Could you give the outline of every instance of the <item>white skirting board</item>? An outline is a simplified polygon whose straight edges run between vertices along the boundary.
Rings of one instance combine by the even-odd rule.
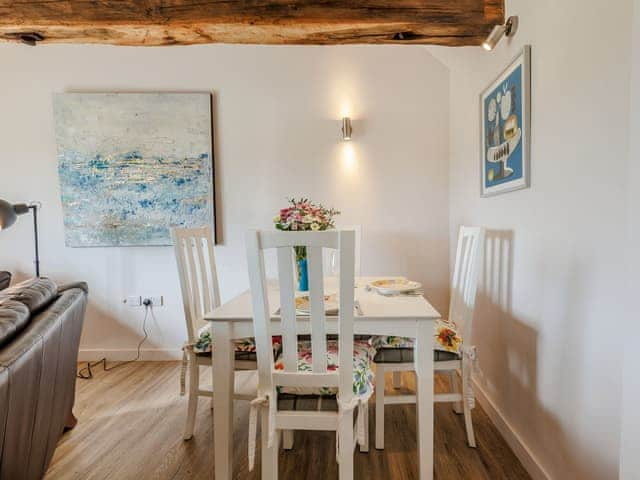
[[[474,390],[476,399],[522,464],[533,480],[550,480],[551,478],[540,464],[534,455],[498,409],[493,402],[487,395],[483,388],[474,379]]]
[[[79,350],[78,361],[82,362],[87,361],[96,361],[106,357],[108,362],[113,361],[125,361],[135,359],[137,353],[136,349],[115,349],[111,350],[97,349],[81,349]],[[162,349],[142,349],[140,353],[140,361],[174,361],[182,359],[182,350],[178,349],[174,350]]]

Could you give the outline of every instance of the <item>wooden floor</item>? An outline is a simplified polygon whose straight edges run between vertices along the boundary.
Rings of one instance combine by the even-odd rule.
[[[201,399],[194,439],[185,443],[181,436],[186,413],[186,397],[179,397],[179,362],[138,362],[107,372],[97,371],[94,380],[78,380],[75,413],[79,421],[75,429],[65,434],[61,439],[45,480],[63,479],[94,480],[102,479],[135,480],[158,479],[211,479],[213,467],[211,412],[208,399]],[[435,478],[440,479],[529,479],[527,473],[479,406],[473,411],[478,449],[466,447],[463,417],[453,413],[449,404],[437,404],[435,419]],[[411,405],[388,406],[386,410],[386,447],[384,451],[374,450],[373,402],[370,407],[372,452],[366,454],[355,452],[355,479],[413,479],[417,477],[415,430],[415,407]],[[280,479],[337,479],[335,456],[335,434],[328,432],[297,432],[295,450],[280,453]],[[256,455],[256,471],[249,473],[247,467],[248,406],[246,402],[237,402],[235,412],[235,441],[237,446],[234,468],[238,479],[259,479],[260,453]],[[412,374],[404,374],[403,383],[412,384]],[[446,380],[438,379],[437,389],[441,391]],[[204,378],[208,380],[209,372],[203,371]]]

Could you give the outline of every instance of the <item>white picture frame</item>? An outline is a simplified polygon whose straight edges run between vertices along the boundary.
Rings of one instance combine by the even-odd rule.
[[[487,88],[479,95],[480,117],[480,191],[482,198],[530,187],[531,99],[531,47],[527,44],[522,50]]]

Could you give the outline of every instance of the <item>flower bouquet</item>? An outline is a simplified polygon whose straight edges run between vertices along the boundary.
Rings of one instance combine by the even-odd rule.
[[[298,199],[290,198],[288,207],[281,209],[278,215],[274,217],[274,222],[276,229],[284,231],[320,231],[335,228],[334,217],[341,213],[333,208],[328,209],[320,204],[316,204],[305,198]],[[294,247],[298,274],[299,291],[308,291],[307,251],[305,246]]]

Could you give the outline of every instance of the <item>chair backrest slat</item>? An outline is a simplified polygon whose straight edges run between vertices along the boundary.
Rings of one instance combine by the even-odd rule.
[[[194,242],[195,243],[199,270],[202,283],[201,289],[203,294],[202,297],[202,303],[203,311],[206,312],[210,311],[212,306],[211,303],[211,291],[209,285],[209,281],[205,264],[205,260],[202,243],[201,239],[196,238]]]
[[[185,245],[190,275],[191,295],[192,293],[191,304],[196,318],[202,318],[202,298],[200,293],[201,289],[200,288],[199,273],[196,268],[196,264],[194,258],[194,247],[195,239],[189,238],[185,240]]]
[[[469,244],[467,249],[472,253],[468,256],[470,257],[466,267],[465,276],[464,293],[465,297],[464,300],[467,305],[473,305],[475,302],[475,289],[474,285],[477,281],[477,277],[474,277],[474,269],[478,269],[476,264],[479,260],[480,255],[476,248],[478,240],[474,237],[469,237],[468,240]],[[471,298],[472,294],[474,298]]]
[[[293,272],[293,250],[289,247],[279,247],[277,250],[278,264],[278,268],[280,283],[280,312],[282,325],[283,349],[283,360],[285,371],[293,372],[297,372],[297,342],[296,311],[294,294],[295,290]]]
[[[210,280],[211,310],[221,305],[220,295],[217,271],[213,246],[214,243],[212,230],[206,227],[203,237],[203,241],[206,245],[206,249],[208,256],[208,260]]]
[[[265,272],[264,257],[260,232],[256,231],[249,231],[246,236],[247,260],[249,271],[250,286],[254,319],[253,323],[258,365],[258,395],[275,394],[275,385],[273,381],[273,365],[274,361],[273,354],[271,328],[271,313],[269,307],[266,276]],[[292,345],[283,345],[285,349]]]
[[[337,386],[342,397],[348,402],[352,396],[353,366],[354,241],[354,231],[297,232],[251,231],[247,233],[247,256],[251,289],[259,375],[259,389],[261,394],[273,394],[277,386]],[[293,250],[295,246],[306,247],[309,273],[309,292],[312,356],[312,372],[301,372],[297,371],[297,338],[295,296],[295,285],[293,277]],[[337,372],[327,372],[326,318],[324,296],[323,250],[328,248],[339,250],[340,266],[338,329],[340,338],[339,349],[339,360],[341,367]],[[275,371],[273,363],[273,350],[271,346],[271,325],[272,309],[269,303],[264,263],[264,249],[277,249],[280,296],[280,319],[283,336],[283,351],[285,371]]]
[[[307,247],[307,256],[309,276],[309,288],[311,329],[312,337],[312,368],[314,373],[325,373],[327,370],[327,357],[326,338],[325,317],[324,284],[322,262],[322,249],[319,247]]]
[[[211,230],[207,227],[189,229],[179,228],[172,229],[172,236],[174,244],[174,251],[177,263],[189,342],[196,342],[198,329],[205,324],[203,318],[205,313],[220,305],[219,289],[213,247],[213,240]]]
[[[355,276],[354,272],[355,262],[355,235],[341,234],[339,247],[340,255],[340,297],[339,301],[340,323],[339,352],[339,363],[341,371],[345,365],[349,365],[348,375],[341,375],[339,389],[342,401],[349,403],[353,396],[353,350],[354,338],[353,334],[354,326],[354,294]]]
[[[454,268],[452,277],[450,306],[449,313],[449,320],[455,322],[462,334],[463,338],[470,338],[473,313],[475,305],[477,286],[479,274],[482,263],[482,257],[484,246],[484,229],[477,227],[468,227],[462,226],[459,233]]]

